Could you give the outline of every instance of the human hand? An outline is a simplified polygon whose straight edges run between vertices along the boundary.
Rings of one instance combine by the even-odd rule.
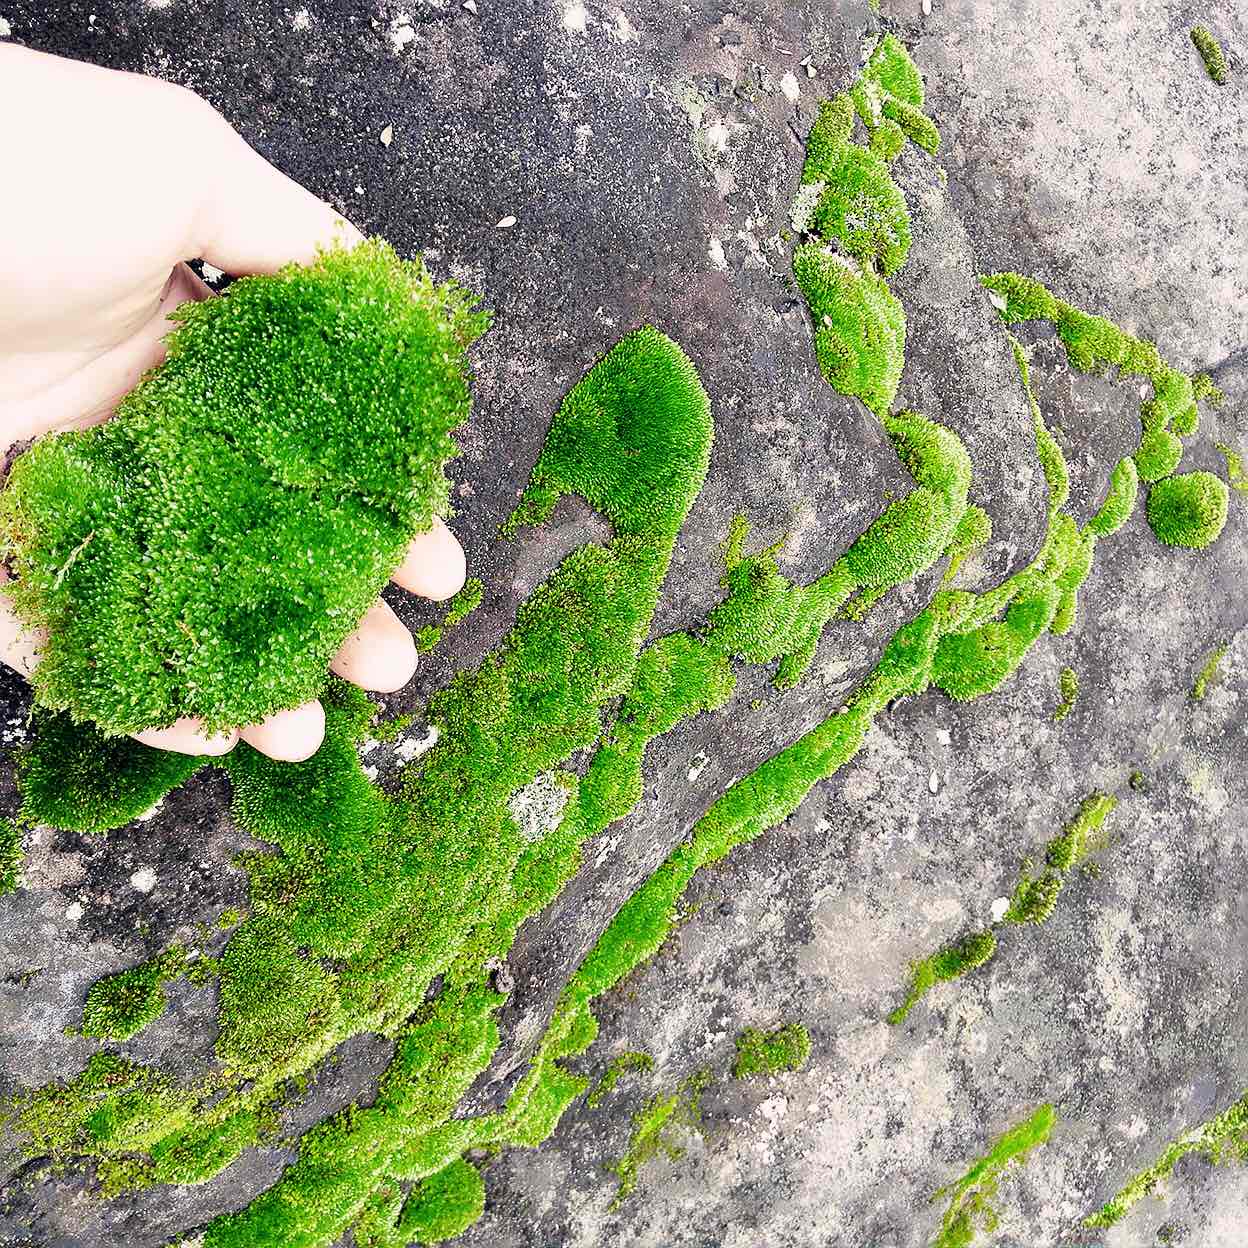
[[[184,262],[199,257],[232,275],[273,272],[290,262],[311,263],[319,246],[358,242],[361,234],[335,211],[267,163],[205,102],[189,91],[154,79],[109,70],[0,44],[0,116],[38,118],[38,125],[7,125],[0,134],[0,159],[8,188],[0,214],[0,442],[8,455],[15,444],[53,431],[81,428],[106,420],[145,371],[162,361],[168,313],[183,301],[215,297]],[[194,718],[134,735],[144,744],[184,753],[222,755],[241,739],[274,759],[297,761],[316,752],[324,733],[324,711],[315,700],[230,732],[209,736]],[[412,636],[390,608],[378,598],[330,665],[334,672],[367,690],[390,692],[408,683],[418,663]],[[414,539],[392,580],[410,592],[438,601],[451,597],[465,581],[464,551],[444,523]],[[0,595],[0,660],[28,676],[37,662],[42,637],[24,628]]]

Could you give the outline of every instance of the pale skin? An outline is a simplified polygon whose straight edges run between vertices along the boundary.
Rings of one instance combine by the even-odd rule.
[[[31,123],[0,127],[0,162],[6,190],[0,208],[0,446],[105,421],[145,371],[162,361],[168,312],[186,300],[215,297],[185,263],[199,257],[232,275],[271,273],[289,262],[311,262],[319,246],[359,241],[360,233],[337,212],[268,164],[201,98],[170,84],[0,44],[0,115]],[[182,753],[223,755],[241,739],[274,759],[296,761],[314,754],[324,734],[324,710],[314,701],[211,737],[191,718],[134,735],[145,744]],[[369,691],[390,692],[405,686],[417,667],[413,637],[387,604],[378,598],[329,666],[335,673]],[[413,541],[392,580],[403,589],[437,602],[451,597],[465,582],[465,552],[441,520]],[[35,670],[43,637],[24,629],[0,593],[0,660],[27,676]]]

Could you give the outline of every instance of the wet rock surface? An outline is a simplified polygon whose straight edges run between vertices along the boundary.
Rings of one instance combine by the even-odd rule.
[[[583,506],[566,501],[542,530],[498,540],[556,405],[573,382],[628,329],[650,320],[683,345],[711,396],[717,432],[710,474],[680,541],[653,632],[694,626],[720,597],[721,550],[732,515],[745,510],[760,546],[789,533],[782,569],[803,582],[819,574],[907,480],[876,422],[820,379],[784,233],[805,137],[819,99],[849,83],[868,34],[890,27],[912,49],[945,141],[935,161],[912,149],[897,167],[915,224],[911,258],[894,283],[911,325],[900,400],[957,429],[977,468],[971,497],[993,515],[994,543],[964,571],[968,586],[989,585],[1033,555],[1043,528],[1043,490],[1009,350],[974,274],[1014,268],[1157,344],[1176,367],[1210,371],[1228,398],[1189,442],[1184,467],[1219,468],[1216,440],[1248,449],[1248,158],[1247,19],[1234,0],[1135,6],[1110,0],[900,3],[714,4],[442,3],[14,3],[0,4],[16,42],[175,80],[206,95],[258,150],[358,222],[483,292],[498,321],[477,352],[477,406],[454,466],[457,531],[487,596],[388,707],[407,711],[498,642],[525,596],[563,554],[604,531]],[[1042,641],[1003,691],[967,705],[930,692],[882,716],[861,754],[787,823],[693,880],[680,926],[660,953],[599,1003],[600,1038],[574,1066],[594,1076],[621,1050],[652,1053],[656,1070],[623,1080],[595,1111],[578,1102],[544,1146],[486,1160],[487,1213],[461,1242],[480,1248],[603,1244],[908,1248],[930,1242],[941,1215],[931,1196],[1041,1101],[1058,1106],[1054,1138],[1002,1184],[996,1244],[1152,1245],[1167,1224],[1190,1245],[1239,1245],[1248,1210],[1242,1172],[1191,1158],[1178,1166],[1169,1205],[1148,1199],[1110,1233],[1080,1230],[1080,1221],[1188,1127],[1225,1107],[1248,1086],[1245,1022],[1248,659],[1244,498],[1234,494],[1227,531],[1206,553],[1175,553],[1154,541],[1141,512],[1101,548],[1070,637]],[[91,981],[155,953],[246,900],[224,781],[201,775],[147,820],[99,839],[42,829],[28,845],[25,889],[0,901],[0,1090],[76,1074],[92,1046],[69,1035]],[[610,917],[726,785],[837,708],[893,631],[931,596],[935,573],[882,602],[866,623],[830,626],[806,681],[781,695],[751,668],[725,710],[687,724],[650,746],[642,803],[587,851],[585,868],[546,913],[526,925],[507,963],[502,1047],[463,1109],[495,1106],[524,1066],[564,980]],[[86,1173],[54,1175],[8,1146],[0,1242],[54,1248],[155,1247],[264,1190],[293,1153],[255,1149],[211,1183],[100,1202]],[[1008,929],[988,967],[933,992],[899,1028],[886,1025],[913,960],[985,922],[1020,870],[1094,789],[1120,796],[1097,876],[1076,874],[1047,925]],[[1047,326],[1027,327],[1039,400],[1072,466],[1072,510],[1081,521],[1099,505],[1112,463],[1136,442],[1139,400],[1128,385],[1071,373]],[[655,1161],[619,1210],[605,1165],[625,1151],[635,1110],[707,1067],[703,1130],[679,1133],[683,1157]],[[190,1078],[212,1060],[213,991],[176,986],[169,1013],[124,1048]],[[292,1134],[373,1088],[389,1048],[365,1036],[345,1047],[287,1116]],[[794,1020],[809,1027],[814,1051],[806,1069],[769,1082],[731,1079],[734,1035]],[[1196,20],[1211,25],[1232,57],[1232,85],[1213,87],[1186,37]],[[0,715],[12,744],[27,704],[19,681],[5,678]],[[1221,675],[1201,702],[1188,693],[1210,650],[1229,644]],[[1070,664],[1082,683],[1073,713],[1054,723],[1059,669]],[[414,628],[437,615],[398,594],[393,604]]]

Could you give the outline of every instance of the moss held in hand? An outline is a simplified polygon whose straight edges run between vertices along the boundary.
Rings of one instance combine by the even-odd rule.
[[[17,575],[8,592],[23,623],[47,628],[49,637],[33,679],[38,703],[122,734],[198,715],[213,729],[249,723],[317,696],[329,661],[402,559],[406,545],[448,504],[443,465],[456,451],[451,432],[469,412],[465,349],[484,331],[488,319],[459,286],[435,284],[419,261],[402,261],[384,242],[370,241],[351,250],[329,249],[311,265],[239,280],[223,296],[179,307],[166,361],[123,400],[114,419],[96,428],[43,438],[16,462],[0,501],[0,533]]]

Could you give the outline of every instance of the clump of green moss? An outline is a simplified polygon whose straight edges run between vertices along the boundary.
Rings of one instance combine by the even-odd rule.
[[[163,984],[182,975],[187,965],[186,952],[181,946],[175,946],[160,956],[116,974],[97,980],[88,991],[83,1011],[81,1030],[82,1036],[118,1041],[126,1041],[162,1014],[167,1005]]]
[[[1040,875],[1032,875],[1030,861],[1024,864],[1008,906],[999,922],[1008,924],[1043,923],[1050,917],[1066,880],[1066,874],[1080,864],[1093,849],[1092,838],[1118,803],[1111,795],[1096,793],[1085,798],[1076,814],[1060,833],[1048,842],[1045,853],[1045,869]],[[990,960],[996,954],[998,942],[993,929],[987,928],[955,941],[913,965],[906,998],[886,1019],[891,1025],[902,1022],[914,1006],[937,984],[959,978]]]
[[[418,261],[402,261],[381,241],[323,252],[312,265],[241,279],[223,297],[180,306],[165,363],[147,375],[105,425],[43,438],[15,463],[0,501],[0,534],[17,576],[6,589],[23,622],[48,629],[48,641],[32,679],[39,704],[124,734],[198,715],[211,730],[250,723],[317,696],[329,661],[400,562],[408,543],[448,503],[443,464],[456,451],[450,433],[468,414],[465,351],[488,323],[461,288],[435,284]]]
[[[1199,469],[1170,477],[1154,485],[1149,494],[1147,512],[1150,525],[1158,539],[1168,545],[1199,549],[1206,547],[1220,535],[1226,523],[1229,505],[1229,494],[1226,484],[1212,474]]]
[[[1206,27],[1200,26],[1191,29],[1190,36],[1199,53],[1210,78],[1218,85],[1225,85],[1229,77],[1229,68],[1220,43]]]
[[[396,741],[408,729],[415,720],[415,716],[409,712],[389,718],[369,723],[368,734],[372,739],[384,743]]]
[[[607,1168],[616,1176],[619,1186],[611,1208],[617,1209],[636,1189],[642,1167],[661,1155],[672,1161],[677,1161],[684,1155],[684,1149],[677,1141],[679,1128],[701,1130],[700,1098],[710,1083],[710,1072],[702,1069],[688,1079],[672,1094],[655,1096],[633,1115],[634,1128],[626,1153]]]
[[[1229,648],[1224,644],[1215,648],[1210,654],[1195,680],[1191,690],[1191,696],[1193,700],[1200,701],[1204,699],[1211,684],[1217,680],[1221,663]]]
[[[875,413],[887,411],[896,395],[904,360],[905,318],[900,302],[892,295],[883,279],[819,244],[804,244],[795,249],[793,264],[795,277],[808,303],[814,327],[815,351],[823,377],[840,393],[858,397]]]
[[[629,1051],[621,1054],[612,1060],[597,1083],[590,1091],[586,1099],[587,1105],[591,1108],[598,1108],[607,1095],[616,1087],[623,1076],[629,1073],[648,1073],[654,1068],[654,1059],[646,1053]]]
[[[911,242],[911,223],[905,200],[888,167],[909,138],[931,153],[940,145],[934,122],[922,113],[923,85],[917,69],[901,43],[890,33],[877,42],[859,79],[848,91],[822,103],[808,139],[801,181],[791,214],[795,230],[819,238],[794,249],[794,274],[808,304],[814,327],[816,356],[825,379],[839,392],[861,398],[879,417],[887,413],[896,394],[904,351],[905,317],[884,281],[904,264]],[[865,147],[852,140],[855,116],[861,118],[870,138]]]
[[[1138,495],[1139,475],[1136,460],[1129,456],[1118,461],[1112,471],[1109,488],[1104,502],[1088,523],[1088,531],[1098,537],[1107,537],[1117,532],[1123,526],[1134,510]]]
[[[937,983],[951,981],[986,963],[995,954],[997,945],[996,937],[991,930],[985,929],[958,940],[914,964],[907,996],[901,1005],[887,1016],[887,1021],[894,1026],[903,1022],[909,1012]]]
[[[1155,1163],[1135,1176],[1097,1211],[1083,1220],[1086,1227],[1107,1228],[1120,1221],[1133,1206],[1146,1196],[1154,1192],[1163,1181],[1170,1176],[1179,1160],[1190,1154],[1198,1154],[1215,1166],[1230,1160],[1248,1162],[1248,1092],[1225,1110],[1185,1133],[1166,1148]]]
[[[1240,493],[1248,493],[1248,473],[1245,472],[1243,458],[1239,453],[1226,443],[1218,442],[1215,447],[1225,460],[1227,469],[1227,477],[1230,487]]]
[[[16,890],[21,885],[23,856],[22,841],[22,827],[16,819],[0,820],[0,897]]]
[[[1077,700],[1079,693],[1079,682],[1078,675],[1073,668],[1068,666],[1063,668],[1059,676],[1059,691],[1061,700],[1053,715],[1054,721],[1059,721],[1065,718],[1072,710]]]
[[[484,587],[480,579],[474,577],[468,579],[460,590],[451,600],[441,624],[425,626],[416,633],[416,643],[418,651],[424,653],[432,650],[439,644],[446,629],[459,623],[478,607],[483,599]]]
[[[932,1242],[932,1248],[969,1248],[979,1229],[990,1231],[995,1228],[998,1218],[994,1205],[1002,1178],[1011,1163],[1023,1163],[1031,1151],[1048,1140],[1058,1118],[1052,1105],[1045,1104],[1036,1109],[1027,1119],[1006,1131],[958,1180],[936,1192],[933,1199],[948,1198],[939,1233]]]
[[[736,1039],[737,1054],[732,1073],[737,1078],[774,1075],[801,1069],[809,1059],[811,1048],[809,1033],[801,1024],[791,1023],[769,1031],[751,1027],[744,1029]]]

